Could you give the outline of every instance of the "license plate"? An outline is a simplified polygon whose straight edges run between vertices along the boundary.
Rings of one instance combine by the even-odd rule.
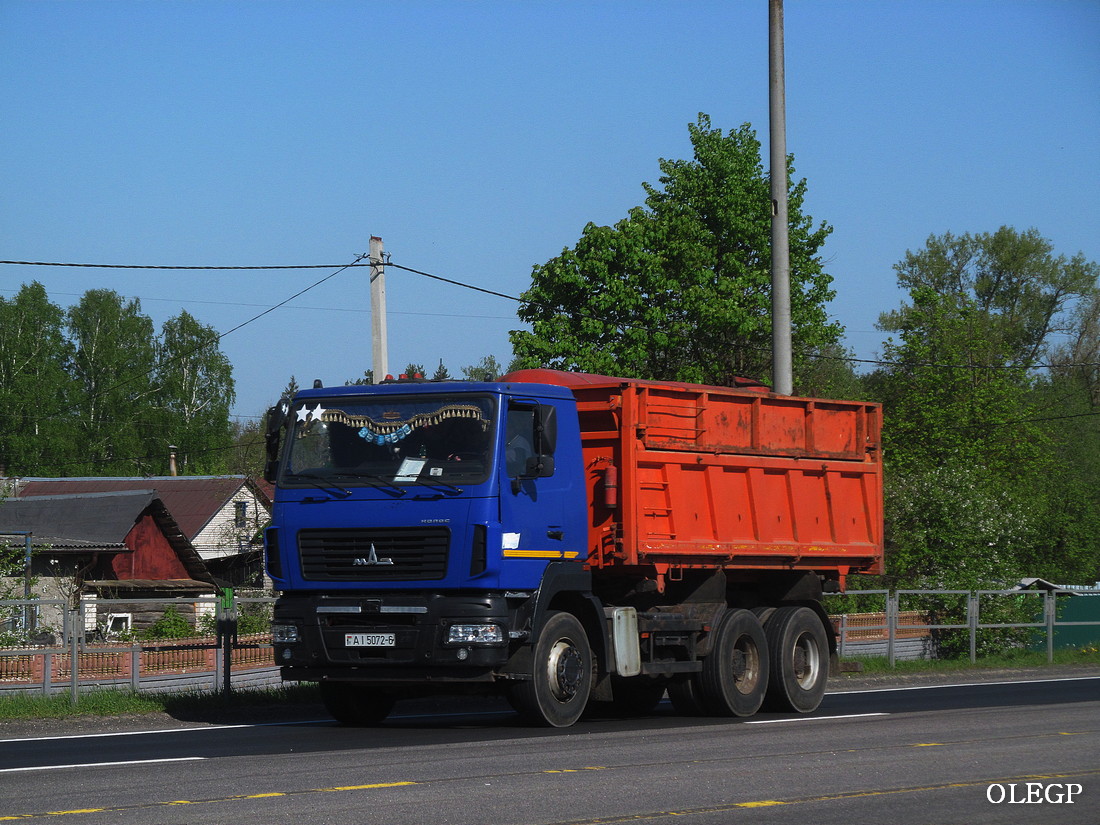
[[[356,634],[350,633],[345,635],[345,647],[394,647],[396,643],[395,633],[376,633]]]

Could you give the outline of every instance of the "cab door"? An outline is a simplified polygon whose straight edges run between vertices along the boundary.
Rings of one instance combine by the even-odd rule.
[[[571,466],[559,468],[557,460],[558,410],[554,405],[526,399],[511,399],[507,402],[503,449],[503,460],[500,473],[502,585],[506,587],[528,588],[537,586],[547,561],[581,560],[584,550],[584,512],[576,513],[576,486],[581,481]]]

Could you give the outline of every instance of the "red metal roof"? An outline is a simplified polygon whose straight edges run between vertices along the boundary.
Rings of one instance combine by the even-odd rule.
[[[193,539],[225,504],[248,482],[245,476],[170,477],[143,478],[30,478],[20,480],[16,494],[18,498],[49,495],[66,495],[143,490],[154,490],[188,540]]]

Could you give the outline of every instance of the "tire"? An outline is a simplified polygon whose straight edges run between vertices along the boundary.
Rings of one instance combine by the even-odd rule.
[[[577,618],[566,612],[550,612],[534,647],[531,679],[519,682],[512,687],[509,698],[513,706],[528,722],[542,726],[567,727],[575,723],[583,713],[588,701],[593,681],[593,658],[585,630]]]
[[[769,667],[768,647],[764,632],[757,617],[749,610],[736,609],[728,612],[719,624],[710,654],[703,659],[702,671],[698,678],[699,693],[704,708],[709,715],[740,717],[751,716],[761,707],[767,690]]]
[[[677,713],[683,716],[702,716],[706,713],[701,697],[699,683],[699,674],[691,674],[678,677],[668,684],[668,694],[671,702]]]
[[[324,681],[320,683],[321,698],[326,709],[336,720],[345,725],[362,727],[376,725],[388,716],[392,710],[396,701],[395,697],[385,692],[355,683]]]
[[[765,702],[766,709],[787,712],[809,713],[816,710],[822,701],[828,676],[830,658],[828,640],[821,619],[811,608],[787,606],[778,608],[766,622],[764,629],[770,655],[769,682]]]

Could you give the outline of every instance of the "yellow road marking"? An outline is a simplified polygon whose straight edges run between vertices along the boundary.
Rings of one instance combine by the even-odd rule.
[[[140,804],[111,807],[93,808],[43,812],[14,815],[0,815],[0,821],[26,820],[40,818],[94,813],[130,811],[165,806],[215,804],[246,800],[264,799],[302,795],[321,792],[334,792],[394,788],[421,784],[414,781],[400,781],[398,782],[380,783],[301,790],[302,791],[271,792],[196,800],[183,800],[157,801]]]
[[[373,789],[407,786],[417,784],[416,782],[408,781],[384,783],[345,786],[340,786],[328,788],[320,788],[315,790],[321,792],[330,792]]]
[[[763,801],[750,802],[742,803],[738,803],[736,807],[750,808],[782,805],[789,804],[785,802],[774,800],[767,800]]]

